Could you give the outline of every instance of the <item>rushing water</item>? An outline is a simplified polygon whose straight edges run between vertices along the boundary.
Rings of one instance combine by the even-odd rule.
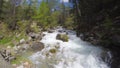
[[[68,31],[69,40],[68,42],[64,42],[60,40],[56,40],[56,36],[59,32],[57,31],[62,30],[62,28],[55,31],[56,32],[50,33],[44,32],[44,34],[46,34],[41,41],[42,42],[45,44],[45,48],[43,50],[33,54],[33,55],[28,58],[35,64],[35,67],[33,68],[109,68],[109,67],[105,62],[104,63],[100,57],[102,52],[105,51],[102,48],[93,46],[90,44],[86,42],[84,42],[78,37],[76,37],[76,33],[74,31],[66,30],[67,33]],[[49,52],[50,49],[56,49],[57,52],[55,53],[54,54]]]

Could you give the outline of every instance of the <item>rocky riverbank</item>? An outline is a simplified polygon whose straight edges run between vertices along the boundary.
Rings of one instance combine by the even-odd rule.
[[[41,51],[44,47],[44,44],[41,42],[40,41],[44,35],[43,33],[42,35],[42,31],[40,31],[36,33],[34,32],[28,32],[25,38],[20,36],[17,36],[21,34],[19,34],[16,36],[21,37],[21,40],[20,38],[19,42],[14,41],[14,44],[11,44],[14,46],[9,45],[5,47],[2,47],[1,45],[0,54],[4,61],[10,63],[12,67],[12,64],[14,68],[21,67],[21,65],[24,67],[28,66],[26,67],[28,68],[32,67],[32,63],[29,61],[28,56],[29,56],[33,53],[37,51]],[[12,40],[9,42],[12,43]],[[26,38],[28,39],[25,39]]]

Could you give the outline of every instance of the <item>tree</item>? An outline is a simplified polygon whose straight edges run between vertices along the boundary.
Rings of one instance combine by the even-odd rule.
[[[43,1],[42,1],[38,9],[36,10],[35,14],[36,15],[32,17],[36,20],[37,20],[42,27],[45,28],[45,25],[47,27],[48,26],[50,22],[49,17],[50,19],[50,10],[47,2]]]
[[[2,18],[1,15],[3,13],[3,9],[1,8],[3,8],[4,0],[0,0],[0,20]]]

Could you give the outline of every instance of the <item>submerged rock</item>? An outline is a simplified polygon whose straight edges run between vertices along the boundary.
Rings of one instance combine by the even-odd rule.
[[[56,37],[56,39],[61,40],[64,42],[68,42],[69,39],[67,35],[65,34],[58,34]]]

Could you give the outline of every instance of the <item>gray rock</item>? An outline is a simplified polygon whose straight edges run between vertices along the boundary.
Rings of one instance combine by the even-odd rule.
[[[21,39],[20,42],[20,44],[25,43],[25,39]]]
[[[52,29],[48,30],[48,33],[53,33],[54,31],[55,30],[50,30]]]
[[[45,47],[43,43],[41,42],[34,42],[31,46],[31,48],[35,51],[40,51]]]

